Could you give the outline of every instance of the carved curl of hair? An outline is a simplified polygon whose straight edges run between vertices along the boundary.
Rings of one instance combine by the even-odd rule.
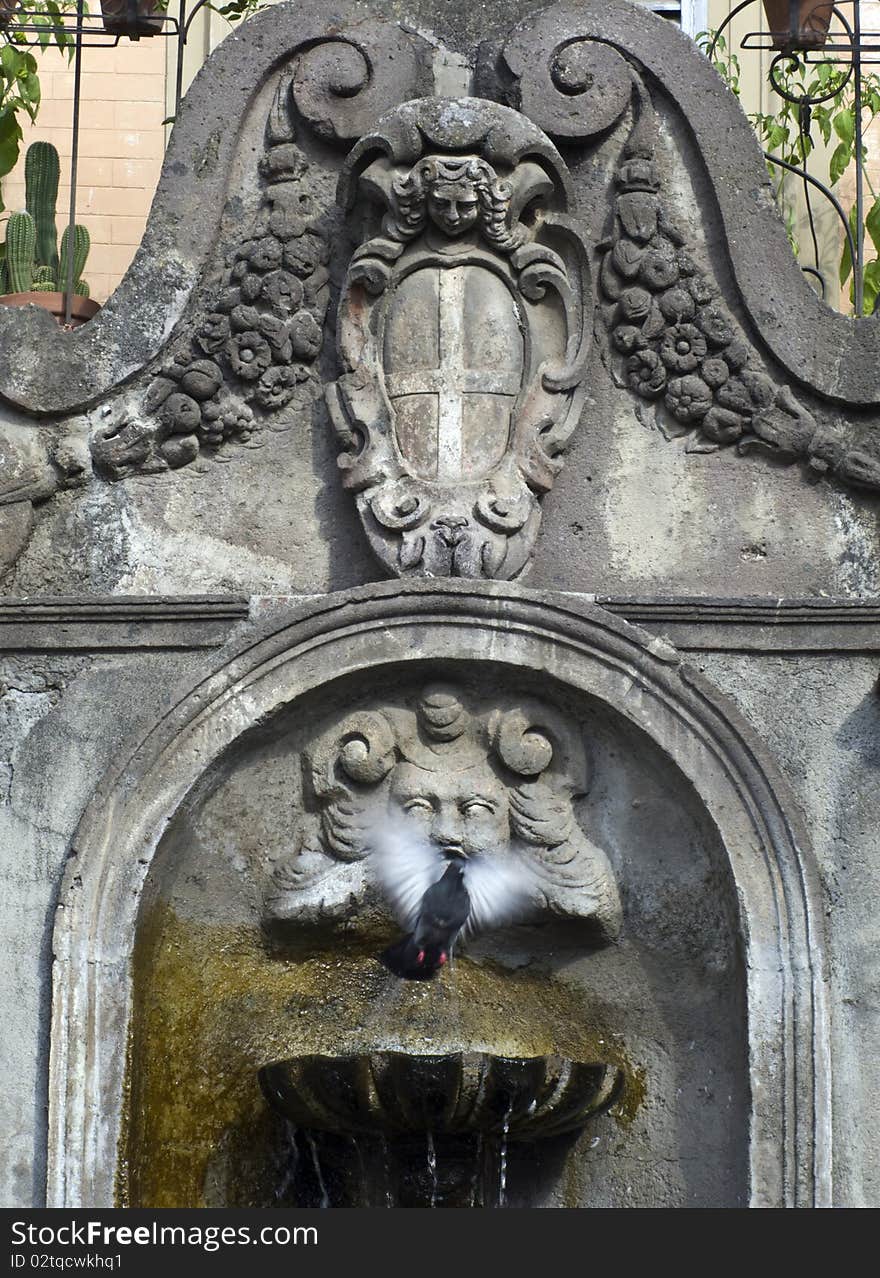
[[[393,184],[394,214],[386,224],[386,231],[407,242],[419,235],[427,223],[427,202],[432,189],[441,182],[467,181],[473,185],[479,203],[479,224],[484,238],[501,253],[511,253],[522,244],[526,234],[524,227],[509,227],[510,206],[513,190],[511,184],[498,176],[489,163],[477,157],[427,156],[418,161],[406,176],[396,179]]]
[[[312,786],[320,805],[320,822],[325,844],[342,860],[358,860],[365,855],[363,845],[365,834],[366,807],[359,793],[359,787],[375,785],[386,777],[394,765],[396,757],[396,741],[392,724],[381,714],[364,711],[348,716],[329,730],[305,754]]]

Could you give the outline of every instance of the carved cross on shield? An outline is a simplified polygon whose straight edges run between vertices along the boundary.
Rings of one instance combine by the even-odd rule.
[[[419,478],[454,483],[483,479],[503,458],[508,446],[512,411],[523,377],[523,342],[520,318],[512,294],[497,275],[481,265],[451,265],[420,268],[401,280],[387,314],[384,338],[384,383],[393,412],[396,439],[402,456]]]
[[[562,452],[580,416],[591,330],[588,254],[582,238],[567,211],[574,196],[566,166],[548,138],[518,112],[482,99],[429,98],[402,104],[350,151],[339,195],[354,214],[360,196],[384,209],[379,231],[354,249],[337,311],[340,378],[326,389],[328,408],[341,448],[338,460],[344,483],[355,495],[363,527],[382,564],[401,576],[517,577],[527,566],[540,525],[540,503],[562,465]]]

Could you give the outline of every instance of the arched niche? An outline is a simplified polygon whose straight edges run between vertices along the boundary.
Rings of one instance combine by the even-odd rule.
[[[404,588],[393,582],[301,604],[286,623],[258,634],[234,658],[188,693],[102,785],[82,820],[56,920],[48,1200],[55,1206],[112,1206],[129,1157],[184,1162],[193,1152],[176,1148],[174,1105],[133,1143],[128,1104],[151,1065],[143,1028],[145,978],[168,979],[154,956],[184,944],[182,968],[202,973],[198,951],[185,952],[185,938],[199,931],[168,917],[186,879],[239,877],[223,899],[237,902],[228,925],[256,936],[253,856],[261,837],[250,833],[224,858],[203,848],[238,801],[242,831],[259,809],[268,831],[287,802],[296,809],[294,759],[311,722],[340,704],[410,695],[423,677],[445,676],[544,696],[578,719],[593,744],[596,776],[580,811],[581,824],[611,855],[627,916],[620,945],[587,952],[561,932],[519,941],[530,963],[496,963],[489,940],[475,948],[472,966],[491,970],[501,992],[533,979],[587,994],[644,1076],[647,1100],[628,1129],[568,1172],[563,1202],[608,1202],[593,1188],[636,1152],[643,1168],[638,1199],[684,1202],[702,1167],[713,1184],[706,1201],[774,1206],[826,1204],[830,1200],[829,1089],[823,959],[814,870],[784,786],[764,761],[759,743],[737,714],[663,643],[587,604],[549,599],[512,586],[432,582]],[[235,996],[258,1017],[273,1001],[272,962],[296,969],[297,955],[278,956],[247,940],[235,961],[267,995],[247,1000],[247,978]],[[224,1202],[224,1163],[222,1158],[200,1163],[202,1201]],[[142,1177],[135,1201],[156,1203],[156,1177]],[[203,1062],[203,1089],[222,1088],[208,1052]],[[650,821],[639,826],[637,796],[646,799]],[[701,1013],[697,993],[701,972],[709,997]],[[269,797],[261,807],[255,790],[263,778]],[[687,1040],[688,1022],[705,1031]],[[328,988],[335,980],[325,951]],[[679,1172],[660,1174],[665,1159]],[[242,1030],[227,1020],[231,1039]]]

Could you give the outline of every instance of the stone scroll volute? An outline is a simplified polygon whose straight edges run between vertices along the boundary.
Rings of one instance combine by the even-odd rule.
[[[340,201],[350,209],[372,205],[383,215],[379,232],[365,237],[352,256],[339,306],[337,338],[342,374],[326,394],[340,443],[343,483],[353,492],[369,543],[386,569],[398,575],[516,578],[529,560],[540,524],[540,498],[551,488],[581,408],[590,319],[587,255],[569,211],[572,193],[566,168],[549,139],[519,113],[483,100],[464,98],[410,102],[384,117],[373,134],[361,140],[348,157],[340,183]]]

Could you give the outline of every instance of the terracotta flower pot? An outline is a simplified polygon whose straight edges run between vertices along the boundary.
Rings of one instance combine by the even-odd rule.
[[[796,0],[797,30],[792,30],[790,0],[762,0],[770,32],[774,35],[773,48],[786,51],[818,49],[825,44],[834,6],[830,0]]]
[[[63,292],[45,291],[28,292],[8,294],[0,296],[0,305],[18,307],[35,304],[51,312],[62,327],[65,322],[65,296]],[[75,295],[72,300],[70,328],[78,327],[90,320],[101,308],[99,304],[90,298]]]
[[[135,0],[136,16],[132,16],[129,0],[100,0],[104,30],[116,35],[141,38],[155,35],[162,29],[167,13],[167,3],[161,5],[155,0]]]

